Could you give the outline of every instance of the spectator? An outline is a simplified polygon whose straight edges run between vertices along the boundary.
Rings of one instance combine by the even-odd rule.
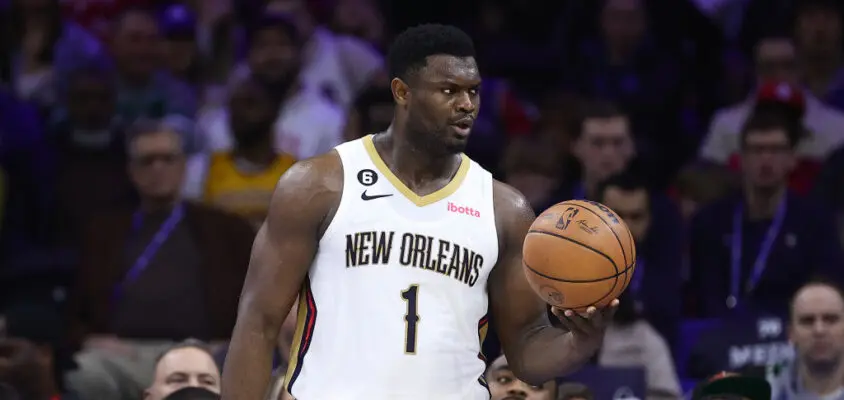
[[[556,159],[553,147],[546,145],[538,140],[530,138],[517,138],[512,140],[502,161],[502,170],[505,182],[520,191],[534,208],[535,212],[539,215],[544,210],[543,206],[551,204],[553,191],[562,181],[556,163]]]
[[[839,128],[844,125],[844,114],[823,104],[808,92],[798,86],[799,74],[794,45],[789,39],[779,38],[768,38],[761,40],[756,49],[756,62],[757,84],[749,98],[742,103],[732,107],[718,111],[711,122],[709,131],[701,146],[700,156],[703,160],[717,164],[731,166],[734,170],[739,168],[740,132],[748,117],[757,108],[757,104],[777,105],[781,108],[791,109],[800,113],[807,134],[800,139],[797,148],[797,153],[800,163],[793,176],[801,189],[807,189],[817,173],[819,166],[835,148],[844,143],[844,136]]]
[[[144,392],[144,400],[169,400],[174,392],[187,388],[201,389],[219,395],[221,378],[220,371],[215,363],[212,355],[206,345],[200,341],[188,339],[161,353],[156,360],[154,378],[151,384]]]
[[[667,342],[641,315],[636,309],[634,301],[630,292],[626,292],[621,295],[619,307],[605,334],[603,345],[598,354],[598,364],[603,367],[639,367],[644,368],[646,373],[647,395],[647,400],[666,399],[674,399],[681,395],[680,385]],[[663,301],[670,301],[667,296]]]
[[[256,229],[264,221],[276,184],[283,173],[297,161],[290,155],[283,153],[277,153],[273,147],[274,124],[277,116],[278,102],[268,88],[253,79],[248,79],[232,91],[228,109],[230,130],[234,138],[234,148],[230,151],[221,151],[208,155],[202,154],[194,156],[189,160],[183,194],[188,198],[200,200],[206,203],[237,214],[252,222]]]
[[[81,65],[96,60],[104,60],[105,52],[97,39],[75,23],[63,20],[58,0],[11,0],[11,8],[1,26],[5,29],[3,41],[9,41],[0,47],[0,52],[9,52],[4,56],[0,56],[0,60],[9,60],[9,65],[0,65],[2,80],[14,88],[15,93],[23,99],[32,101],[45,109],[52,107],[57,100],[56,90],[63,84],[67,72]]]
[[[190,86],[174,77],[164,70],[161,61],[163,43],[159,26],[154,14],[144,9],[134,8],[125,11],[117,20],[113,31],[112,52],[117,67],[119,83],[118,90],[118,113],[124,120],[131,122],[139,118],[161,118],[171,115],[180,115],[193,119],[197,109],[197,98]]]
[[[220,394],[201,388],[193,387],[187,387],[171,393],[166,397],[161,400],[218,400],[221,398]]]
[[[393,116],[394,104],[392,93],[389,87],[379,86],[371,86],[358,96],[349,112],[343,135],[343,140],[346,141],[357,139],[366,135],[384,131],[388,128],[392,121]]]
[[[675,216],[675,220],[668,223],[654,218],[652,199],[650,193],[642,180],[631,173],[612,176],[598,187],[597,200],[614,210],[625,222],[630,229],[636,244],[636,270],[627,289],[639,312],[644,315],[649,323],[671,344],[676,343],[682,302],[665,300],[682,298],[684,247],[683,233],[679,219]]]
[[[374,0],[338,0],[333,7],[330,24],[330,28],[335,34],[355,37],[383,50],[386,45],[384,35],[384,19],[379,10]]]
[[[686,223],[690,222],[693,216],[699,209],[723,198],[732,193],[737,184],[729,170],[721,166],[713,165],[698,164],[688,166],[681,171],[676,180],[675,187],[680,206],[681,215]]]
[[[327,96],[342,108],[350,106],[360,91],[384,71],[384,58],[370,45],[354,37],[338,35],[323,27],[316,24],[315,18],[309,10],[307,0],[272,0],[267,2],[266,12],[287,15],[294,21],[303,42],[304,47],[312,50],[303,55],[301,77],[302,81],[306,86]],[[248,66],[241,66],[234,76],[236,80],[248,74]]]
[[[742,169],[742,194],[703,208],[692,222],[690,242],[691,280],[696,286],[695,295],[702,303],[702,313],[706,316],[718,316],[732,310],[740,303],[750,303],[752,307],[772,313],[784,312],[787,306],[787,295],[795,292],[812,274],[827,273],[834,279],[840,278],[841,255],[835,239],[832,221],[819,205],[810,199],[803,198],[787,189],[787,176],[795,164],[795,149],[800,136],[799,124],[791,118],[779,114],[763,113],[750,118],[741,133]]]
[[[63,380],[64,373],[75,367],[71,354],[65,346],[64,327],[62,317],[54,305],[32,303],[11,305],[0,316],[0,370],[0,381],[11,385],[22,399],[76,400],[76,396],[66,390]],[[0,393],[0,398],[8,399]]]
[[[817,98],[840,110],[844,110],[844,60],[842,46],[842,14],[839,1],[834,0],[804,0],[797,3],[795,14],[794,35],[803,72],[803,79],[809,91]]]
[[[729,400],[733,399],[746,400],[767,400],[772,399],[771,394],[771,387],[765,380],[757,378],[738,375],[734,373],[722,372],[710,378],[706,381],[700,384],[695,390],[692,396],[692,400]]]
[[[113,70],[103,66],[93,66],[78,69],[70,73],[65,92],[61,95],[62,111],[55,112],[49,131],[49,139],[55,156],[55,201],[53,205],[53,230],[58,244],[68,245],[75,241],[84,225],[90,217],[101,210],[129,204],[133,199],[134,191],[125,168],[126,159],[123,126],[116,113],[116,90]]]
[[[301,82],[299,78],[302,67],[304,44],[292,23],[284,17],[267,15],[254,25],[249,34],[250,43],[248,58],[252,79],[266,86],[280,107],[274,127],[273,144],[277,152],[290,154],[299,159],[305,159],[328,151],[341,142],[344,119],[341,111],[322,96]],[[210,151],[223,151],[232,149],[233,141],[228,119],[229,111],[224,108],[215,108],[200,116],[201,130],[208,135],[208,145]],[[234,82],[232,88],[240,84],[240,80]]]
[[[81,368],[69,376],[69,383],[82,397],[100,399],[122,398],[133,400],[151,380],[155,358],[164,347],[169,347],[173,341],[191,337],[217,341],[226,339],[233,329],[241,286],[244,279],[254,232],[245,221],[225,213],[178,199],[185,166],[178,136],[159,123],[142,120],[131,129],[128,140],[129,172],[140,196],[140,208],[136,210],[120,209],[93,217],[83,239],[77,283],[70,300],[76,334],[84,336],[84,350],[77,356]]]
[[[665,53],[654,39],[650,21],[643,0],[611,0],[602,2],[598,20],[600,39],[585,42],[576,54],[575,71],[566,71],[566,75],[573,82],[567,85],[575,88],[584,97],[605,99],[620,105],[627,113],[628,121],[636,135],[636,147],[645,159],[656,161],[665,166],[654,174],[654,179],[672,170],[685,155],[683,141],[686,136],[681,134],[680,117],[683,103],[680,96],[681,70],[672,57]]]
[[[554,195],[551,204],[568,199],[595,199],[597,186],[605,179],[628,168],[636,154],[636,150],[627,115],[610,103],[600,102],[591,102],[584,105],[572,131],[574,135],[572,149],[574,155],[580,163],[581,168],[580,179],[564,182]]]
[[[503,400],[516,398],[530,400],[553,400],[557,398],[557,386],[555,381],[551,381],[547,382],[541,386],[534,386],[519,380],[511,370],[505,356],[502,355],[495,360],[490,364],[482,378],[488,386],[491,396],[491,400]]]
[[[189,84],[196,90],[201,90],[204,76],[203,67],[206,63],[201,54],[196,39],[197,24],[196,17],[190,8],[181,4],[175,4],[165,8],[160,17],[161,26],[164,39],[165,57],[165,65],[168,72],[173,76]]]
[[[565,383],[558,386],[558,400],[594,400],[594,396],[591,390],[583,384],[571,382]]]
[[[844,398],[844,330],[844,296],[837,284],[825,281],[812,281],[800,288],[791,301],[789,334],[789,339],[796,351],[796,356],[793,362],[783,366],[777,366],[770,369],[768,379],[773,389],[772,400],[786,400],[802,398],[813,398],[835,400]]]

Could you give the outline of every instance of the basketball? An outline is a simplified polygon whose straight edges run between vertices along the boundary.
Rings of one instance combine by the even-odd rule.
[[[623,292],[630,282],[635,268],[636,253],[634,240],[627,226],[615,212],[600,203],[588,201],[572,200],[556,204],[542,213],[532,224],[523,244],[523,269],[532,288],[548,304],[560,308],[583,312],[590,306],[605,307]]]

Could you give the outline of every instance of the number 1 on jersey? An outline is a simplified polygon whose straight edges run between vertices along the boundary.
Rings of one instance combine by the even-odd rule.
[[[406,314],[404,318],[405,322],[405,354],[415,354],[417,342],[417,330],[418,324],[421,319],[418,314],[418,296],[419,286],[415,284],[409,286],[406,290],[402,291],[401,296],[407,304],[406,307]]]

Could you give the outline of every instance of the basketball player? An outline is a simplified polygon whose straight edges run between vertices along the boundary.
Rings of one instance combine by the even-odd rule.
[[[521,194],[492,178],[491,174],[462,154],[479,108],[480,79],[471,38],[457,28],[439,25],[423,25],[407,30],[394,40],[389,56],[392,92],[396,106],[393,124],[387,131],[342,144],[330,153],[297,163],[280,179],[266,220],[256,238],[224,374],[223,399],[261,399],[269,383],[272,352],[280,327],[298,294],[298,323],[285,388],[298,400],[391,399],[490,399],[484,375],[485,364],[479,350],[487,328],[487,302],[511,369],[521,380],[537,386],[576,369],[595,352],[618,301],[600,311],[591,306],[582,317],[569,310],[553,310],[563,325],[558,329],[547,320],[546,306],[530,288],[522,270],[522,243],[535,215]]]

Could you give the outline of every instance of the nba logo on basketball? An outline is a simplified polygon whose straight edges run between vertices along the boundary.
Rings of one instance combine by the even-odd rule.
[[[471,208],[462,206],[458,206],[453,203],[449,202],[447,205],[448,212],[452,212],[467,215],[478,218],[480,217],[480,212]]]

